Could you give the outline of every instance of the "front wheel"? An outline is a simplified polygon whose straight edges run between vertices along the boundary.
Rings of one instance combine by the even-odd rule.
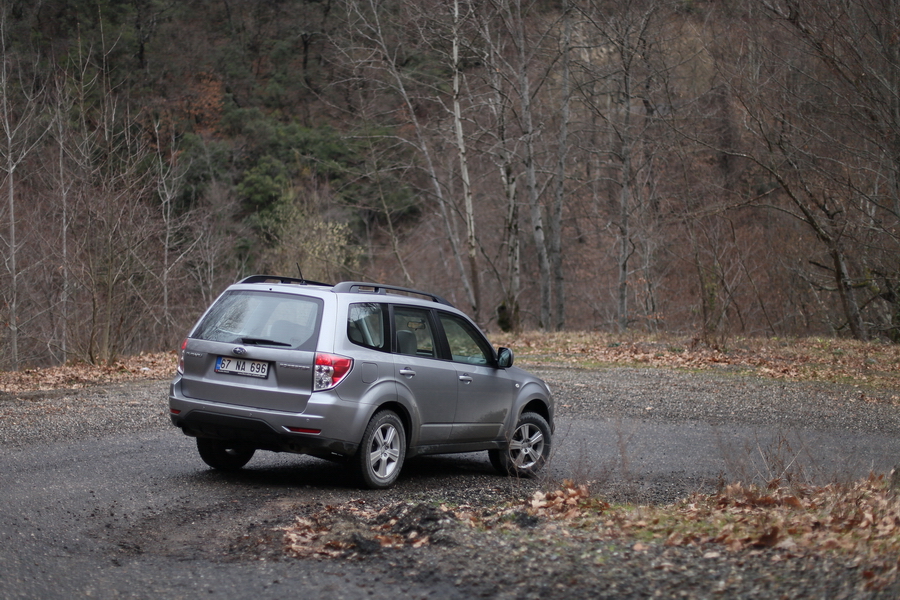
[[[239,444],[208,438],[197,438],[197,447],[202,460],[210,467],[223,471],[235,471],[241,469],[254,455],[256,449],[246,447]]]
[[[489,457],[493,466],[502,474],[529,477],[538,472],[546,463],[549,458],[552,443],[550,427],[545,419],[537,413],[526,412],[522,414],[510,438],[507,448],[490,450]]]
[[[374,416],[367,427],[360,445],[358,457],[358,465],[365,485],[373,489],[381,489],[389,487],[394,483],[399,475],[406,454],[406,441],[403,423],[397,415],[390,411],[381,411]]]

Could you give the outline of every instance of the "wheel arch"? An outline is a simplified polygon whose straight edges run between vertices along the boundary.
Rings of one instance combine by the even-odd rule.
[[[409,449],[412,436],[412,416],[406,407],[400,401],[387,401],[377,406],[369,418],[370,421],[378,413],[386,410],[395,413],[402,422],[404,429],[404,434],[407,450]]]
[[[545,401],[539,398],[533,398],[524,404],[524,405],[520,411],[519,416],[527,412],[532,412],[537,414],[544,418],[552,428],[552,419],[549,408]]]

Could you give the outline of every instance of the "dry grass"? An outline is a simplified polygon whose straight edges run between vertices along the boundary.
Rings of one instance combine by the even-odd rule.
[[[513,349],[518,360],[531,365],[591,368],[601,366],[644,366],[695,370],[726,369],[777,379],[858,384],[881,388],[900,388],[900,345],[827,338],[776,339],[772,338],[735,338],[730,344],[712,347],[690,338],[658,337],[577,332],[551,333],[530,332],[514,336],[494,336],[493,343]]]
[[[13,393],[59,389],[77,389],[110,383],[118,383],[142,380],[160,380],[173,378],[175,372],[177,357],[175,352],[168,352],[122,357],[109,363],[93,364],[74,361],[62,366],[22,370],[17,372],[0,371],[0,392]]]
[[[519,362],[526,366],[555,366],[581,368],[593,368],[607,366],[632,366],[696,370],[725,369],[777,379],[845,383],[900,390],[900,345],[827,338],[781,339],[761,338],[735,338],[730,344],[711,347],[691,338],[661,337],[634,334],[619,335],[579,332],[547,333],[529,332],[517,335],[494,335],[491,340],[495,345],[512,347]],[[174,375],[177,357],[174,351],[123,357],[112,362],[95,365],[82,362],[74,362],[58,367],[22,370],[17,372],[0,371],[0,392],[15,392],[87,387],[112,382],[168,379]]]
[[[633,541],[633,548],[639,551],[649,544],[672,546],[693,545],[706,548],[708,557],[723,552],[777,550],[781,558],[813,554],[832,554],[850,556],[872,588],[878,589],[896,580],[900,562],[900,502],[894,485],[895,477],[874,476],[848,484],[820,486],[787,485],[777,480],[764,487],[732,484],[715,494],[696,494],[668,506],[611,506],[591,496],[585,487],[567,481],[561,489],[547,493],[538,492],[522,506],[511,506],[505,511],[526,510],[529,514],[556,521],[566,521],[580,530],[594,531],[607,538]]]
[[[558,488],[490,506],[456,505],[409,505],[406,501],[378,507],[359,500],[328,506],[277,531],[283,536],[283,553],[293,557],[347,558],[373,551],[366,546],[389,549],[426,547],[434,543],[429,530],[409,525],[423,522],[436,531],[453,522],[486,535],[497,534],[549,548],[565,540],[581,540],[594,549],[611,540],[640,554],[655,546],[693,546],[701,549],[704,558],[714,559],[726,555],[763,556],[774,562],[805,556],[837,557],[861,572],[866,590],[879,590],[897,581],[900,552],[900,501],[889,477],[872,477],[858,482],[817,487],[788,485],[775,481],[766,486],[729,485],[717,494],[695,494],[667,506],[613,505],[589,493],[587,486],[568,481]],[[494,543],[481,538],[479,543]]]

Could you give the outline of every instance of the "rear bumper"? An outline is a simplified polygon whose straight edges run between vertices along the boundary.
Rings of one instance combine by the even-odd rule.
[[[171,384],[169,398],[170,418],[173,425],[180,428],[185,435],[241,442],[244,445],[264,450],[323,456],[351,456],[356,453],[362,432],[357,437],[347,424],[355,422],[359,406],[342,402],[332,403],[333,398],[321,397],[322,403],[309,402],[305,413],[290,413],[187,398],[181,393],[177,380]],[[320,433],[294,432],[288,428],[314,430]],[[338,432],[334,431],[332,423],[340,423],[346,425]],[[309,408],[318,407],[321,414],[311,414]]]
[[[311,434],[296,434],[288,432],[278,432],[267,423],[258,419],[238,417],[206,412],[201,410],[194,410],[182,419],[179,415],[170,415],[173,425],[181,428],[183,433],[191,437],[202,437],[241,442],[245,445],[264,450],[323,456],[337,455],[352,456],[357,452],[358,445],[338,440],[319,437]]]

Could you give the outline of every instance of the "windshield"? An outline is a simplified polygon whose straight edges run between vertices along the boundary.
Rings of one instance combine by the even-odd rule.
[[[308,350],[314,349],[322,311],[322,300],[315,298],[295,295],[253,291],[231,291],[222,296],[194,331],[192,337],[204,340]]]

